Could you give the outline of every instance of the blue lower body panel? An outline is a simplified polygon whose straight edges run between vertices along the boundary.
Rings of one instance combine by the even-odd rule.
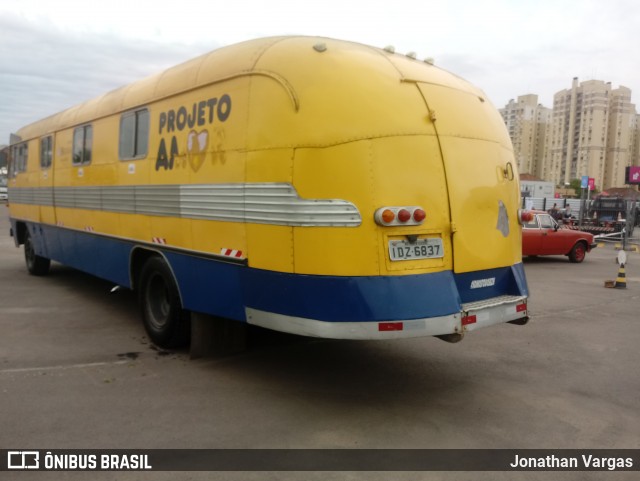
[[[459,274],[455,274],[455,282],[463,303],[473,302],[504,295],[523,296],[528,296],[528,288],[522,262],[511,266]]]
[[[413,319],[440,316],[458,312],[461,300],[457,292],[452,272],[447,271],[424,275],[359,277],[315,276],[295,274],[279,273],[254,269],[248,269],[244,277],[243,287],[247,306],[263,311],[273,312],[290,316],[333,322],[383,321],[393,319]]]
[[[84,232],[76,231],[46,224],[26,223],[33,245],[36,254],[59,262],[128,288],[130,287],[129,270],[129,258],[132,246],[131,242]],[[17,232],[15,221],[11,220],[13,232]]]
[[[460,312],[461,304],[506,295],[528,296],[528,290],[522,263],[500,268],[459,274],[448,271],[420,275],[356,277],[303,275],[262,270],[183,252],[153,246],[169,263],[178,283],[183,304],[186,309],[238,320],[246,321],[245,308],[302,318],[331,322],[366,322],[404,319],[408,320],[444,316]],[[132,249],[139,245],[133,242],[54,226],[27,223],[37,255],[49,258],[125,287],[130,287],[129,262]],[[12,219],[14,233],[16,226]]]
[[[245,270],[242,284],[246,306],[263,311],[330,322],[364,322],[403,319],[408,320],[444,316],[460,312],[461,304],[505,295],[528,296],[528,291],[523,266],[520,262],[513,266],[462,274],[453,274],[450,270],[429,274],[398,276],[346,277],[300,275],[250,269]],[[482,281],[476,284],[483,287],[471,287],[473,280]]]

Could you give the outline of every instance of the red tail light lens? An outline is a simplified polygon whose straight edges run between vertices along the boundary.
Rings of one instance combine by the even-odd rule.
[[[419,223],[423,222],[426,217],[426,213],[423,209],[419,208],[413,212],[413,220]]]
[[[382,207],[376,210],[374,217],[376,224],[383,226],[414,226],[422,224],[426,217],[426,213],[420,206],[406,206],[404,207]]]
[[[403,223],[405,223],[410,220],[412,216],[411,214],[408,210],[403,208],[398,213],[398,220]]]
[[[526,210],[519,210],[518,212],[518,216],[520,224],[524,224],[530,222],[534,219],[534,213],[530,211]]]

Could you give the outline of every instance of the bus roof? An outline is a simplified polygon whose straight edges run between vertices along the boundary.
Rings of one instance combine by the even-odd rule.
[[[211,84],[247,75],[266,75],[280,78],[281,83],[291,89],[281,72],[281,67],[295,62],[290,55],[298,52],[307,52],[309,45],[329,45],[346,47],[356,56],[362,52],[375,53],[380,62],[395,69],[399,82],[425,82],[465,91],[482,98],[484,94],[480,90],[455,75],[436,67],[393,52],[356,43],[319,37],[285,36],[256,39],[215,50],[151,76],[122,87],[21,128],[16,134],[24,141],[149,104],[155,101]],[[260,62],[267,51],[271,54],[268,66]],[[296,103],[295,92],[291,91],[292,102]],[[336,69],[335,75],[340,75],[340,70]],[[366,82],[376,81],[369,77]]]

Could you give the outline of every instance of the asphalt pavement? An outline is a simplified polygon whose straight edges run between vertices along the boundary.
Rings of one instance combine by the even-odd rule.
[[[575,264],[560,256],[524,260],[529,287],[531,320],[527,326],[501,325],[473,332],[457,345],[432,338],[385,341],[348,341],[316,340],[286,336],[255,336],[246,352],[220,358],[191,360],[187,351],[162,351],[149,344],[141,324],[134,293],[126,291],[110,294],[111,284],[55,263],[48,277],[32,277],[26,273],[22,249],[15,248],[8,232],[7,208],[0,204],[0,448],[5,449],[326,448],[543,448],[640,448],[640,253],[628,251],[625,289],[605,289],[604,282],[618,277],[617,251],[611,243],[588,254],[585,263]],[[388,473],[357,472],[97,473],[65,473],[0,473],[1,479],[228,479],[232,480],[315,479],[419,480],[426,479],[521,480],[638,479],[638,471],[603,473],[496,472],[482,473],[440,472]]]

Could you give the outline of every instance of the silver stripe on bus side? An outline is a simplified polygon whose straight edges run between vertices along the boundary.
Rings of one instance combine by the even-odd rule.
[[[290,183],[227,183],[223,184],[156,185],[113,186],[41,187],[9,188],[9,203],[62,207],[125,213],[197,219],[295,226],[327,226],[354,227],[361,224],[361,216],[355,204],[344,200],[330,199],[302,199]]]

